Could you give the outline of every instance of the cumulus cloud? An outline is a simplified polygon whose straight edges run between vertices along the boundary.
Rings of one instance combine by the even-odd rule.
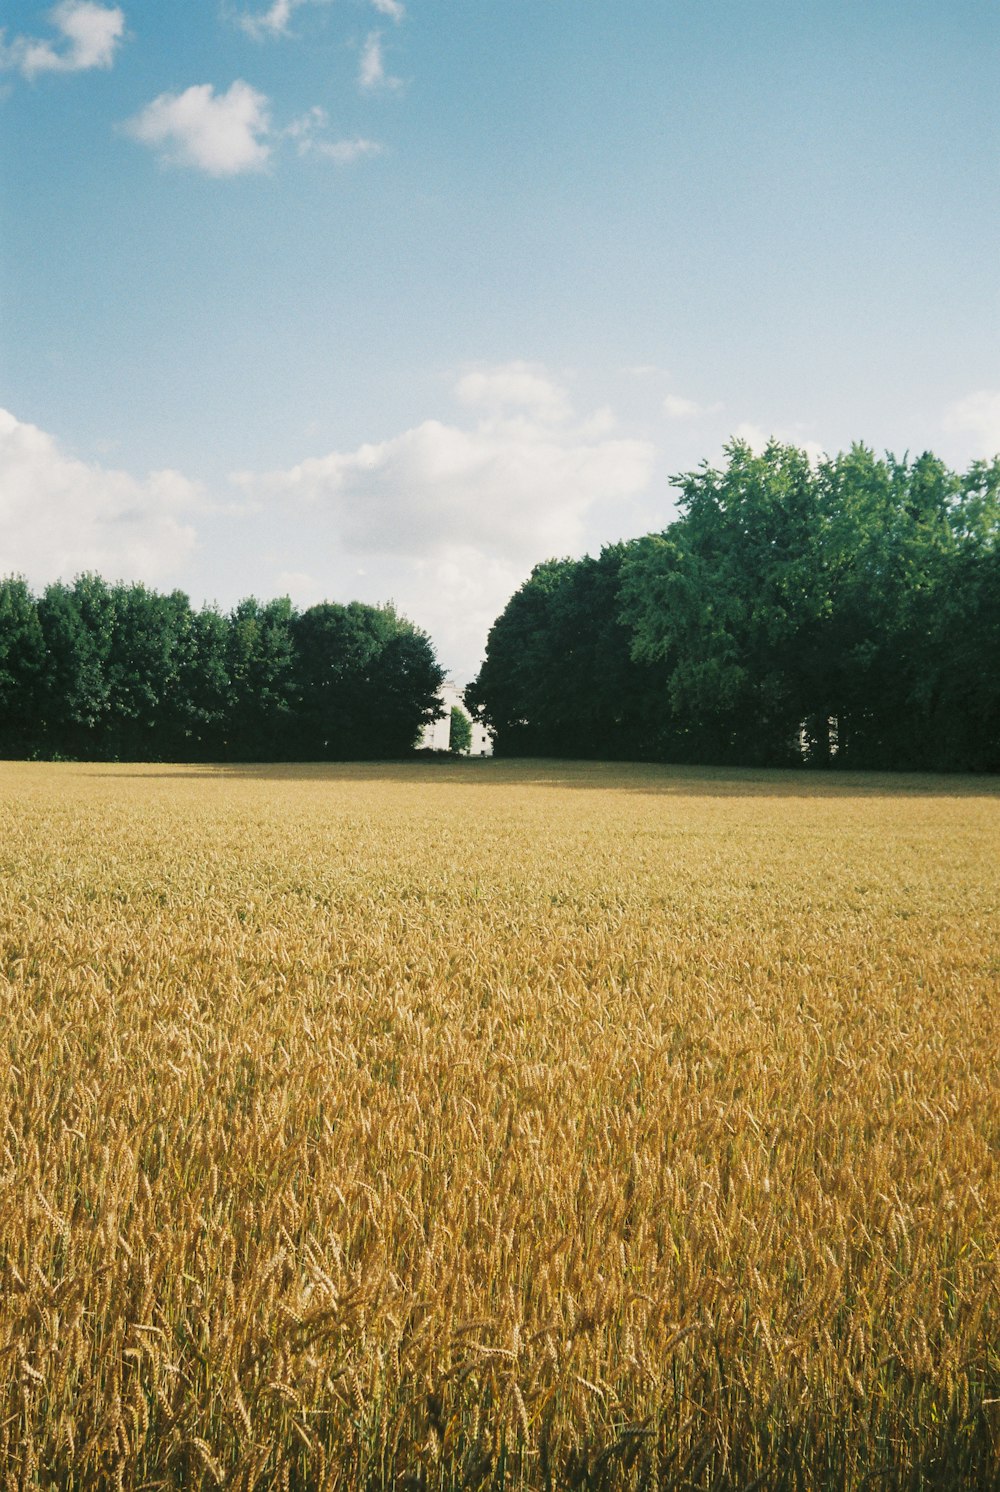
[[[0,408],[0,573],[22,572],[36,585],[91,569],[109,576],[153,582],[172,571],[195,546],[195,530],[187,520],[202,505],[201,489],[174,470],[155,471],[141,480],[123,471],[84,462],[63,454],[52,436]]]
[[[225,93],[216,94],[211,84],[193,85],[180,94],[162,93],[124,126],[134,139],[159,150],[163,160],[177,165],[193,167],[218,178],[264,169],[272,152],[267,138],[271,130],[268,98],[241,80],[236,80]]]
[[[963,398],[952,403],[945,412],[944,428],[951,432],[970,432],[974,437],[977,455],[990,458],[1000,452],[1000,391],[984,389],[974,392]]]
[[[381,32],[375,31],[369,34],[362,49],[359,66],[358,79],[359,86],[366,92],[397,88],[401,85],[401,80],[387,73],[384,60]]]
[[[482,410],[495,417],[516,411],[546,422],[566,421],[572,411],[566,391],[552,380],[544,370],[525,362],[515,361],[490,368],[470,371],[461,378],[456,387],[456,394],[461,403]]]
[[[389,593],[401,612],[430,634],[438,657],[448,672],[464,683],[478,670],[489,629],[511,596],[527,577],[528,564],[507,561],[472,547],[457,544],[428,559],[421,560],[387,575],[389,589],[370,587],[369,599],[374,601]]]
[[[649,488],[655,453],[649,442],[615,437],[608,410],[578,418],[561,387],[540,367],[518,364],[467,371],[455,391],[466,418],[424,421],[387,439],[341,450],[278,471],[237,475],[227,494],[208,495],[177,471],[156,472],[142,478],[100,462],[84,462],[66,454],[49,434],[0,410],[0,573],[23,571],[35,586],[91,568],[107,576],[191,586],[196,536],[193,523],[223,545],[238,529],[247,552],[274,566],[270,583],[306,606],[325,596],[394,602],[432,636],[446,665],[467,678],[476,670],[488,628],[533,564],[549,556],[577,553],[609,536],[609,510],[632,532],[635,504]]]
[[[581,551],[607,535],[608,511],[620,511],[626,528],[632,525],[636,502],[649,487],[656,453],[650,442],[613,436],[615,420],[605,408],[581,420],[575,413],[564,389],[540,366],[519,362],[465,371],[453,391],[471,417],[462,423],[431,419],[384,440],[328,453],[280,471],[236,473],[231,480],[245,495],[283,513],[286,523],[295,512],[316,541],[325,531],[331,561],[350,568],[342,578],[363,600],[378,601],[391,597],[408,616],[431,633],[445,665],[465,678],[475,671],[489,626],[536,561]],[[294,575],[298,594],[312,594],[303,576]]]
[[[108,7],[89,0],[63,0],[49,12],[49,18],[58,36],[56,41],[17,36],[10,44],[5,43],[0,31],[0,65],[20,71],[29,80],[43,73],[68,73],[112,66],[116,52],[124,36],[125,22],[123,11],[117,7]]]
[[[653,448],[644,441],[607,438],[569,421],[569,408],[553,403],[559,393],[537,373],[538,386],[506,384],[510,369],[466,375],[456,390],[464,403],[485,405],[490,414],[471,430],[432,419],[387,440],[308,460],[287,470],[261,475],[242,473],[233,479],[248,492],[284,498],[296,497],[325,509],[339,544],[356,553],[397,554],[421,558],[439,557],[456,548],[475,549],[502,562],[533,560],[580,547],[586,516],[595,503],[634,497],[647,486],[653,463]],[[508,393],[507,402],[523,412],[515,421],[497,414],[490,381],[494,377]]]

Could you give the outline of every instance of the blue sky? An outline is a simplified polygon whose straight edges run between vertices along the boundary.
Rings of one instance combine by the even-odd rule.
[[[860,439],[880,450],[933,449],[957,466],[1000,449],[1000,265],[998,227],[1000,8],[991,0],[399,0],[67,0],[10,0],[0,8],[0,572],[23,572],[37,586],[88,567],[230,605],[243,595],[394,601],[433,637],[443,662],[461,680],[476,672],[489,624],[534,562],[664,526],[673,513],[669,475],[718,456],[729,435],[777,436],[828,452]]]

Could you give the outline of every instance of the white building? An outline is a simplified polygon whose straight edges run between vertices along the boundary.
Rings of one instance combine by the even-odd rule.
[[[460,690],[451,681],[446,681],[441,688],[438,696],[446,712],[442,718],[425,726],[418,743],[419,748],[445,751],[449,750],[451,708],[458,707],[470,720],[472,737],[469,756],[490,756],[493,750],[492,739],[486,728],[479,722],[472,719],[467,708],[464,704]]]

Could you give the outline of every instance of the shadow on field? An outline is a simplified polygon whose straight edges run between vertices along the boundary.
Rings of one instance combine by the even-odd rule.
[[[879,772],[813,771],[786,769],[702,767],[607,762],[481,759],[461,762],[422,761],[216,764],[128,766],[94,763],[85,775],[142,779],[285,782],[373,782],[477,788],[553,788],[699,797],[894,797],[903,796],[1000,799],[1000,777]]]

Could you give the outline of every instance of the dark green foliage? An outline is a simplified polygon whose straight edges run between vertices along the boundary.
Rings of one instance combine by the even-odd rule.
[[[617,599],[625,546],[606,547],[597,559],[549,561],[536,567],[490,631],[485,660],[477,680],[465,691],[469,707],[496,732],[496,752],[508,756],[537,755],[629,759],[659,755],[662,726],[656,706],[664,690],[664,669],[632,657],[630,631],[619,619]]]
[[[676,478],[680,515],[666,531],[579,561],[551,561],[536,568],[492,628],[483,669],[466,694],[471,706],[495,728],[497,753],[652,758],[698,762],[983,770],[1000,770],[1000,458],[957,475],[928,453],[914,461],[879,458],[862,445],[812,465],[804,451],[773,441],[760,456],[738,440],[729,446],[724,470],[703,466]]]
[[[0,757],[19,757],[27,755],[35,741],[40,715],[40,702],[45,664],[45,644],[36,604],[22,578],[0,580]]]
[[[298,616],[286,597],[263,605],[252,598],[241,602],[227,618],[211,607],[195,611],[181,592],[161,596],[141,585],[109,585],[97,576],[83,575],[70,584],[54,583],[36,601],[21,578],[0,581],[0,755],[122,760],[238,760],[384,758],[409,752],[423,725],[440,711],[435,697],[443,677],[427,637],[389,607],[323,605]]]
[[[373,608],[354,602],[346,606],[324,603],[307,611],[293,622],[297,685],[296,754],[301,759],[331,760],[402,755],[413,747],[420,725],[440,710],[435,697],[444,677],[427,637],[398,616],[392,607]]]
[[[37,606],[44,640],[46,659],[40,686],[40,715],[36,742],[42,752],[53,751],[60,755],[81,756],[100,755],[110,708],[111,684],[108,667],[111,646],[112,608],[110,588],[95,576],[80,576],[71,587],[60,583],[48,586]]]
[[[300,727],[296,709],[299,696],[299,684],[293,632],[294,613],[289,598],[280,598],[263,605],[252,597],[240,602],[229,617],[225,654],[229,698],[223,754],[233,759],[256,760],[294,759]]]

